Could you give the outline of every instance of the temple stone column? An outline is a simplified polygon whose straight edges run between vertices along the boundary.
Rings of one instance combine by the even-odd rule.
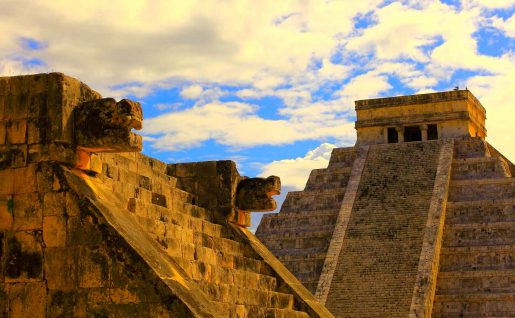
[[[420,126],[421,134],[421,140],[423,141],[427,141],[428,139],[428,128],[427,124],[423,124]]]
[[[398,142],[400,143],[404,142],[404,127],[400,126],[397,126],[396,128],[398,135]]]

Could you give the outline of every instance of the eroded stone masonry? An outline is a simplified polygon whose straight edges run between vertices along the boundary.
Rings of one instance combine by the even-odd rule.
[[[357,142],[355,147],[333,149],[328,168],[312,170],[304,191],[289,192],[279,214],[264,215],[256,234],[287,268],[337,317],[515,317],[515,177],[515,166],[486,141],[485,110],[478,100],[466,89],[446,92],[356,101],[357,123]]]
[[[280,192],[280,179],[273,176],[265,179],[241,177],[232,161],[216,161],[180,164],[167,164],[140,154],[142,138],[131,130],[142,128],[143,115],[139,103],[124,99],[118,102],[111,98],[104,98],[81,82],[59,73],[0,78],[0,317],[334,317],[247,229],[251,211],[270,211],[277,206],[271,196]]]

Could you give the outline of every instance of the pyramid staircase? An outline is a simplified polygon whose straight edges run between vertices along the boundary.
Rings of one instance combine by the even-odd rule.
[[[433,317],[515,317],[515,180],[512,176],[513,168],[509,162],[483,140],[476,138],[456,142],[449,193],[435,300],[433,306]]]
[[[350,176],[352,165],[356,156],[355,148],[341,148],[333,150],[330,163],[326,169],[316,169],[311,172],[304,191],[297,191],[289,192],[282,206],[280,214],[264,214],[256,234],[268,248],[311,292],[315,293],[326,255],[346,188]]]
[[[226,223],[222,225],[216,216],[216,212],[205,209],[196,205],[196,198],[191,194],[176,187],[177,179],[166,174],[166,164],[140,154],[103,154],[103,172],[101,176],[103,183],[117,193],[122,193],[127,200],[127,210],[147,234],[158,243],[162,251],[175,261],[186,274],[187,278],[193,281],[205,295],[216,311],[227,317],[309,317],[307,313],[302,311],[303,307],[282,280],[262,257]]]

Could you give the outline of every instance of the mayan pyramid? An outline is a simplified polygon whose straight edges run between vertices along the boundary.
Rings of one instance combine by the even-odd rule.
[[[485,109],[468,89],[445,92],[355,101],[357,140],[355,147],[334,149],[327,168],[313,170],[303,191],[288,193],[280,212],[264,216],[255,234],[299,280],[337,317],[515,317],[515,192],[514,165],[486,141]]]
[[[167,164],[141,154],[142,138],[130,130],[142,128],[142,112],[139,103],[124,99],[117,102],[111,98],[104,98],[81,82],[59,73],[0,78],[0,317],[304,317],[333,317],[313,296],[247,229],[250,211],[274,209],[275,204],[268,194],[279,192],[280,185],[278,177],[263,179],[241,177],[232,161],[216,161],[180,164]]]

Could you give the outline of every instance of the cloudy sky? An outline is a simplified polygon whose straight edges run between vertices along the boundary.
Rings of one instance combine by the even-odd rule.
[[[332,147],[352,146],[355,141],[353,101],[357,99],[410,94],[468,87],[482,102],[487,110],[488,140],[513,161],[515,157],[514,127],[515,111],[515,0],[415,1],[244,0],[226,1],[115,0],[59,1],[0,0],[0,76],[57,71],[79,78],[105,96],[129,97],[141,102],[144,110],[144,153],[168,162],[181,162],[222,159],[235,159],[241,172],[250,176],[277,174],[282,177],[284,190],[302,189],[311,169],[326,167]]]

